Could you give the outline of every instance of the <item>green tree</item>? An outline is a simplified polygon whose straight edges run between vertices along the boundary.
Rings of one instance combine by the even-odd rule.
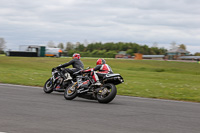
[[[182,44],[181,45],[180,43],[179,48],[186,50],[186,45]]]
[[[99,54],[99,50],[94,50],[90,53],[93,55],[98,55]]]
[[[86,49],[84,45],[82,44],[80,44],[77,48],[76,46],[76,50],[83,52],[85,52]]]
[[[75,52],[76,53],[78,52],[74,50],[69,50],[68,52],[68,56],[72,56]]]
[[[156,53],[154,49],[155,48],[150,48],[149,53],[151,55],[156,55]]]
[[[196,56],[200,56],[200,53],[198,52],[197,51],[194,55]]]
[[[59,43],[57,47],[61,49],[64,49],[64,47],[63,43]]]
[[[139,52],[140,46],[138,44],[134,43],[132,46],[132,49],[133,53],[138,53]]]
[[[133,55],[134,54],[132,49],[129,49],[125,52],[128,54]]]
[[[106,57],[109,58],[115,58],[115,56],[117,53],[117,52],[113,50],[114,51],[109,51],[105,53]]]
[[[94,44],[89,44],[87,47],[87,52],[89,50],[91,53],[94,49]]]
[[[105,57],[104,55],[106,52],[106,50],[99,50],[98,53],[98,55],[102,57],[102,56]]]
[[[66,51],[69,51],[73,49],[73,44],[71,42],[67,42],[66,47]]]
[[[149,47],[146,45],[144,45],[142,46],[143,50],[143,54],[148,55],[149,53]]]
[[[5,46],[6,43],[4,39],[5,38],[0,38],[0,53],[3,53],[4,48],[5,50],[6,44]]]
[[[78,51],[83,55],[86,57],[105,57],[114,58],[116,54],[120,51],[126,51],[127,54],[133,55],[135,53],[142,53],[147,55],[148,54],[154,55],[159,54],[157,55],[165,54],[167,50],[163,48],[153,47],[150,48],[146,45],[140,45],[136,43],[134,43],[128,42],[130,43],[122,42],[116,42],[118,43],[110,42],[105,43],[97,42],[95,43],[88,44],[85,48],[85,46],[81,44],[77,47],[75,48],[76,52]]]

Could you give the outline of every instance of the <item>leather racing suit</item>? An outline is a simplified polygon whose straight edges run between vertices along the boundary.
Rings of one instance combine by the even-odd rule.
[[[75,58],[70,61],[62,65],[57,67],[58,68],[62,68],[67,67],[71,65],[74,67],[72,68],[66,68],[65,71],[71,73],[69,74],[74,74],[72,73],[76,72],[80,70],[83,70],[84,68],[84,66],[81,60],[76,58]]]
[[[105,75],[109,73],[113,73],[112,69],[111,68],[108,64],[100,64],[102,65],[97,65],[96,67],[86,70],[82,71],[85,72],[91,72],[91,75],[94,81],[95,82],[99,82],[99,79],[102,79]],[[100,72],[97,72],[98,71]]]

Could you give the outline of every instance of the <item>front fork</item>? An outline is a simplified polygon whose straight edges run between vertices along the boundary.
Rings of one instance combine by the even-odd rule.
[[[63,78],[59,77],[53,78],[55,77],[51,77],[50,80],[50,84],[52,84],[54,89],[59,85],[62,86],[63,82]]]

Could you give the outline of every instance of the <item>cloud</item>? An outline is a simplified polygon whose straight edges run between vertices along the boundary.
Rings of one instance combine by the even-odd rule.
[[[4,37],[9,47],[13,47],[26,44],[37,44],[46,43],[51,40],[58,42],[65,42],[70,41],[75,42],[79,41],[81,42],[86,39],[90,41],[103,41],[101,42],[112,41],[116,42],[118,41],[133,42],[147,44],[152,44],[155,42],[162,44],[169,44],[174,41],[188,45],[190,47],[197,47],[196,51],[200,51],[198,47],[200,40],[200,29],[199,25],[200,21],[200,0],[181,0],[177,1],[171,0],[165,0],[161,2],[160,0],[150,0],[146,1],[136,0],[72,0],[37,0],[33,1],[21,0],[11,0],[8,2],[5,0],[0,0],[0,37]]]

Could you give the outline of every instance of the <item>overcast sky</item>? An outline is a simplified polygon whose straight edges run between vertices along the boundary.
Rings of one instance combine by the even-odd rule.
[[[57,44],[61,42],[65,44],[67,42],[83,42],[87,39],[87,42],[120,42],[118,41],[127,42],[134,42],[142,45],[146,44],[151,47],[156,42],[160,48],[161,47],[170,48],[170,43],[174,42],[178,45],[181,44],[185,44],[187,48],[191,53],[200,52],[200,0],[32,0],[0,0],[0,37],[5,38],[7,49],[19,50],[19,45],[25,45],[42,44],[46,45],[50,40]]]

